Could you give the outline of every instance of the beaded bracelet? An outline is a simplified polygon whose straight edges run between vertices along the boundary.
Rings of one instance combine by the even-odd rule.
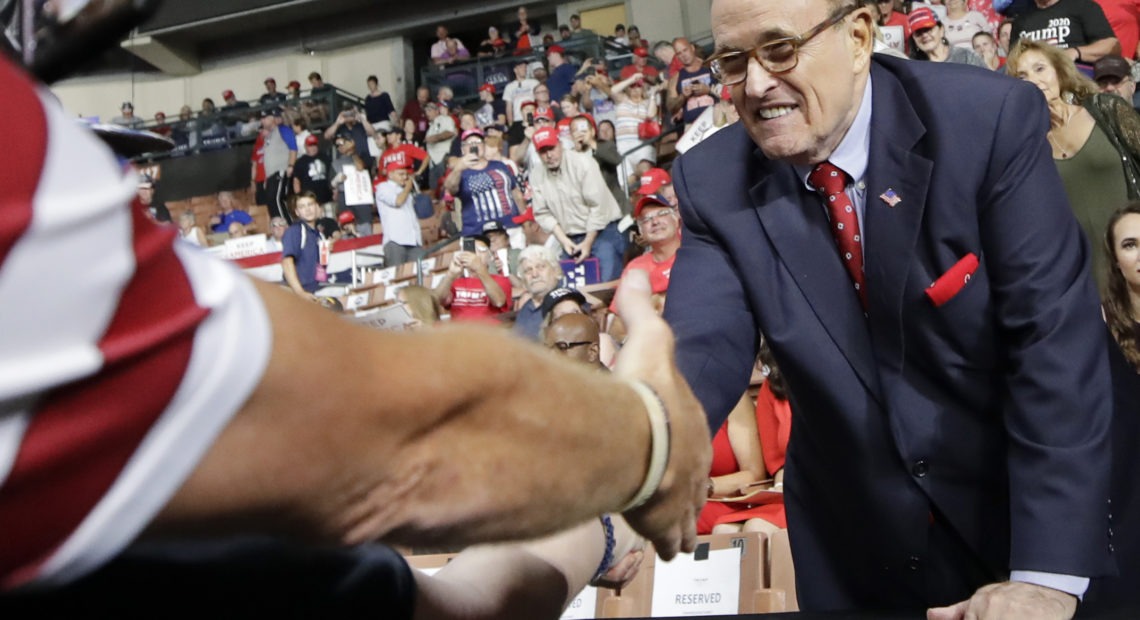
[[[616,543],[613,523],[611,518],[608,514],[604,514],[599,517],[603,527],[605,538],[605,550],[601,561],[590,583],[596,582],[609,571],[614,561],[614,550]]]
[[[632,381],[628,383],[643,401],[650,424],[651,435],[651,446],[649,467],[643,484],[630,502],[619,511],[624,513],[640,506],[650,499],[658,489],[668,464],[670,455],[670,421],[668,413],[658,394],[643,381]]]

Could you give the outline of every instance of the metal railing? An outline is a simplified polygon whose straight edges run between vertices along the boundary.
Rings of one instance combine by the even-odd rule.
[[[239,102],[238,106],[217,108],[211,112],[197,111],[192,118],[185,120],[177,119],[163,123],[151,121],[137,128],[165,135],[174,141],[176,147],[168,152],[142,154],[132,159],[137,162],[162,160],[173,157],[180,157],[227,149],[238,145],[251,144],[256,140],[260,126],[260,118],[263,112],[281,108],[285,122],[290,122],[295,114],[304,117],[308,130],[318,135],[335,121],[343,105],[347,102],[363,109],[363,98],[334,86],[326,90],[278,102],[263,104],[259,102]]]

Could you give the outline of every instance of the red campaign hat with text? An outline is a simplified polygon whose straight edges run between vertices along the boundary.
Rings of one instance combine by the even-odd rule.
[[[553,147],[559,145],[559,135],[557,129],[550,127],[546,127],[534,132],[532,140],[536,150],[540,150]]]
[[[932,27],[938,24],[938,20],[932,9],[925,7],[919,7],[912,10],[908,16],[909,26],[912,32]]]
[[[398,170],[406,170],[410,168],[403,158],[394,158],[385,163],[385,171],[389,173]]]
[[[546,119],[551,121],[555,121],[555,115],[553,109],[550,107],[546,107],[542,108],[536,109],[534,116],[535,119]]]
[[[668,172],[660,168],[652,168],[640,177],[640,186],[637,191],[637,195],[646,196],[657,194],[661,187],[671,183],[671,178]]]

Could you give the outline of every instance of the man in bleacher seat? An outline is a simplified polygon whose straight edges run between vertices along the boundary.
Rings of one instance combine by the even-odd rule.
[[[318,301],[313,294],[327,278],[323,263],[327,264],[328,248],[322,250],[321,246],[329,242],[314,226],[321,213],[321,207],[312,193],[304,193],[296,197],[295,206],[297,221],[288,228],[282,239],[283,248],[281,262],[285,283],[297,295],[310,301]]]
[[[253,224],[252,217],[244,210],[236,208],[235,200],[232,192],[228,191],[218,192],[218,211],[210,220],[212,233],[229,233],[231,223],[236,222],[245,227],[246,232],[256,232],[256,228]]]
[[[545,329],[543,341],[546,347],[559,352],[574,360],[593,366],[600,370],[608,370],[600,360],[600,332],[597,322],[587,315],[583,314],[566,314],[556,319]]]
[[[552,251],[542,245],[530,245],[522,250],[517,263],[525,291],[519,300],[513,329],[516,334],[533,339],[539,339],[543,318],[541,308],[542,300],[561,282],[562,270],[558,258]]]
[[[470,320],[493,322],[497,315],[508,312],[510,308],[511,286],[507,277],[491,273],[490,268],[495,260],[484,237],[478,235],[474,239],[475,251],[464,251],[456,252],[445,276],[435,288],[433,292],[442,305],[450,310],[452,321]]]

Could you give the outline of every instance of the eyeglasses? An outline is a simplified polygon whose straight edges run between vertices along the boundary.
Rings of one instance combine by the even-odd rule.
[[[590,345],[594,343],[587,341],[568,342],[560,341],[556,341],[551,344],[552,348],[557,348],[560,352],[565,352],[571,349],[581,346]]]
[[[825,20],[801,35],[790,37],[783,37],[767,42],[745,51],[727,51],[715,54],[704,62],[721,85],[733,85],[744,81],[747,76],[749,60],[754,57],[769,74],[779,74],[789,72],[798,65],[798,49],[829,28],[837,24],[857,9],[859,5],[850,5],[836,11]]]
[[[639,225],[645,225],[650,223],[659,218],[673,214],[673,209],[669,208],[670,209],[660,209],[640,217],[636,220]]]

